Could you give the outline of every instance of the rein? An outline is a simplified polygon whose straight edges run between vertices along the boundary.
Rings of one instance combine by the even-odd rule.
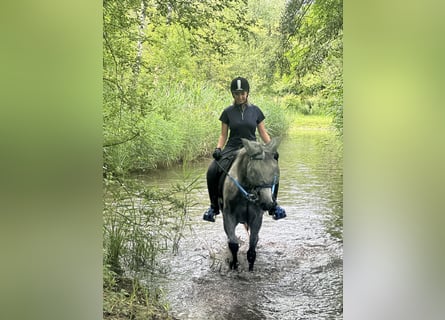
[[[228,171],[223,168],[220,164],[219,161],[215,161],[219,167],[234,183],[243,195],[245,199],[246,199],[251,202],[255,202],[258,198],[256,194],[252,193],[248,193],[243,187],[235,178],[230,175]],[[273,194],[275,189],[277,177],[275,174],[274,179],[272,185],[265,184],[265,185],[256,186],[252,189],[272,188],[272,193]],[[261,160],[259,159],[251,158],[254,160]]]

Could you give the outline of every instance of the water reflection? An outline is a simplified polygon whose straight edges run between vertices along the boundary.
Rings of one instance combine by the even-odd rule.
[[[170,267],[164,282],[173,315],[180,319],[342,319],[342,314],[343,260],[342,237],[342,158],[332,133],[315,131],[294,134],[284,139],[279,149],[281,173],[279,203],[287,210],[287,218],[276,221],[266,214],[260,234],[254,273],[249,272],[245,255],[248,248],[248,236],[241,226],[237,228],[237,234],[242,242],[239,253],[240,263],[239,271],[230,271],[226,262],[230,256],[220,215],[215,223],[203,222],[202,214],[209,204],[205,181],[205,171],[210,160],[191,166],[189,170],[202,175],[193,196],[198,205],[191,209],[191,230],[182,241],[179,253],[175,256],[165,256],[163,262]],[[161,171],[147,177],[147,183],[168,187],[182,178],[182,169],[173,170]]]

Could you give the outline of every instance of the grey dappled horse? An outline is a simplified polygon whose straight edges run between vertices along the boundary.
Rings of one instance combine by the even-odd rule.
[[[259,143],[255,141],[250,141],[246,139],[242,139],[244,147],[240,150],[229,171],[228,177],[226,176],[223,187],[223,220],[225,233],[227,234],[229,245],[233,258],[230,264],[230,269],[237,269],[238,264],[237,255],[239,247],[238,240],[235,234],[235,228],[239,223],[243,223],[250,232],[249,247],[247,254],[247,259],[249,263],[249,271],[252,271],[256,257],[256,248],[258,240],[258,236],[262,223],[264,211],[269,210],[274,204],[273,193],[273,189],[278,182],[279,176],[279,169],[277,160],[273,159],[278,147],[278,141],[274,139],[265,145]]]

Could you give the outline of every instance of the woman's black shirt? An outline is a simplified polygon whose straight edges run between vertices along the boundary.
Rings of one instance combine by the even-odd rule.
[[[219,120],[228,125],[230,132],[228,140],[224,149],[226,151],[238,150],[243,147],[241,137],[255,142],[256,138],[255,132],[258,124],[266,118],[260,108],[255,105],[249,104],[245,106],[244,112],[241,105],[232,105],[226,108],[222,113]]]

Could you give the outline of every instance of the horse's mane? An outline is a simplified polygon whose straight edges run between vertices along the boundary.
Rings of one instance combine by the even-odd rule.
[[[249,159],[249,157],[245,148],[241,148],[238,152],[236,157],[230,169],[229,173],[241,182],[245,181],[246,175],[246,170],[242,169],[246,169],[247,163]]]

